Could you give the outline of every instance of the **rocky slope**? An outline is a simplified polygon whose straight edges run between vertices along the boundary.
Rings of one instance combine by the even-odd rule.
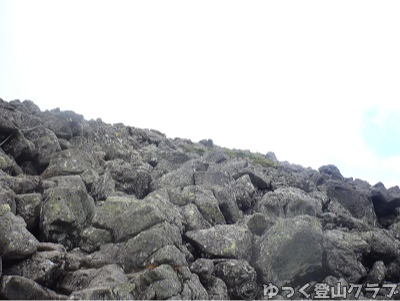
[[[398,298],[398,293],[390,294],[390,287],[398,283],[400,278],[400,263],[399,252],[400,222],[398,207],[400,203],[400,187],[387,189],[380,183],[373,186],[362,180],[343,177],[334,165],[326,165],[316,170],[278,161],[273,153],[264,155],[218,147],[209,139],[195,143],[185,139],[171,139],[156,130],[145,130],[119,124],[105,124],[101,119],[86,121],[82,116],[71,111],[52,110],[43,112],[31,101],[6,101],[0,101],[0,299],[242,299],[246,298],[267,299],[269,291],[264,289],[271,282],[280,289],[277,299],[285,299],[290,290],[281,291],[281,286],[294,288],[292,298],[301,299],[307,294],[315,298],[323,282],[333,288],[339,283],[350,291],[347,298],[369,298],[375,293],[366,283],[379,285],[378,298]],[[354,287],[364,283],[358,294]]]

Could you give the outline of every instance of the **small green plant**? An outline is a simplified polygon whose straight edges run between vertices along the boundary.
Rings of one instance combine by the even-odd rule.
[[[261,154],[257,153],[251,153],[250,151],[238,150],[235,149],[233,150],[227,148],[223,148],[224,152],[232,158],[248,159],[249,160],[255,165],[259,165],[266,168],[267,167],[276,167],[279,165],[276,163],[271,161]]]
[[[182,145],[181,148],[187,153],[196,153],[201,156],[206,152],[206,150],[202,148],[193,146]]]

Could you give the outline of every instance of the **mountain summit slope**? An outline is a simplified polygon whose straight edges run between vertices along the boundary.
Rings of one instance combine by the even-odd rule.
[[[384,286],[377,294],[386,298],[398,298],[394,289],[400,278],[399,240],[400,236],[400,190],[398,186],[387,189],[380,183],[373,186],[362,180],[343,177],[336,166],[326,165],[316,170],[278,161],[274,153],[262,154],[220,147],[208,139],[197,142],[179,138],[172,139],[155,130],[141,129],[121,124],[109,125],[100,119],[88,121],[75,112],[56,109],[43,112],[31,101],[4,101],[0,99],[0,299],[256,299],[277,297],[301,299],[319,297],[324,293],[333,298],[339,286],[347,288],[347,298],[372,298],[374,293],[370,285]]]

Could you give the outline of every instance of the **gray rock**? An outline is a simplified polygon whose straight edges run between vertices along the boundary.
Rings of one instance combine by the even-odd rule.
[[[40,118],[31,114],[26,113],[18,111],[16,111],[14,107],[3,101],[0,101],[0,132],[10,133],[18,129],[27,129],[39,126],[43,123]]]
[[[322,203],[317,199],[311,197],[303,191],[297,188],[290,187],[286,188],[280,188],[272,192],[266,193],[257,205],[257,210],[258,212],[270,214],[271,213],[278,217],[293,217],[298,215],[302,215],[319,216],[322,212]]]
[[[55,134],[50,130],[42,126],[33,129],[29,131],[24,132],[25,137],[29,140],[34,143],[35,147],[36,162],[40,170],[42,170],[46,168],[50,162],[50,159],[54,153],[61,151],[61,147],[60,146],[57,138]]]
[[[157,265],[167,264],[177,269],[179,269],[184,266],[187,266],[187,262],[185,256],[176,246],[170,245],[166,245],[158,250],[154,253],[146,260],[145,264],[146,266],[153,265]]]
[[[36,229],[39,225],[40,215],[41,203],[42,195],[38,193],[33,193],[29,194],[24,194],[16,195],[15,202],[16,200],[16,210],[17,214],[21,216],[25,221],[27,225],[27,229],[30,230]]]
[[[97,269],[81,269],[77,271],[67,273],[67,274],[64,278],[59,285],[60,290],[66,294],[70,294],[75,291],[79,291],[84,289],[93,288],[107,288],[109,289],[118,285],[128,282],[128,279],[120,266],[113,264]]]
[[[169,265],[164,264],[152,269],[147,269],[136,279],[135,283],[140,287],[146,288],[142,293],[145,298],[152,297],[152,299],[165,299],[170,298],[179,294],[182,290],[182,285],[178,278],[176,271]]]
[[[367,276],[367,281],[370,283],[377,283],[379,284],[383,282],[385,278],[387,271],[387,269],[383,261],[376,261]]]
[[[26,257],[36,252],[39,243],[35,237],[31,233],[27,231],[26,224],[22,218],[14,215],[11,211],[9,205],[7,204],[5,205],[0,205],[0,218],[2,222],[0,224],[0,256],[4,259],[21,259]]]
[[[296,278],[300,277],[305,281],[313,279],[313,275],[321,269],[322,265],[322,242],[323,238],[322,233],[322,227],[318,219],[308,216],[297,216],[297,217],[285,219],[280,219],[261,236],[255,243],[255,267],[258,271],[259,275],[264,283],[271,282],[278,286],[285,285],[295,285]]]
[[[184,300],[207,300],[209,299],[209,295],[206,290],[201,283],[198,276],[195,274],[191,274],[189,279],[184,282],[182,291],[180,295],[183,301]]]
[[[75,291],[70,295],[69,300],[138,300],[138,297],[136,293],[136,285],[130,282],[117,285],[111,288],[108,287],[92,288]]]
[[[58,294],[51,290],[41,286],[32,280],[19,276],[7,276],[3,275],[0,279],[0,297],[11,300],[66,300],[67,296]]]
[[[369,253],[371,249],[367,242],[360,237],[359,233],[348,233],[338,230],[329,230],[324,232],[324,266],[333,276],[342,277],[349,282],[355,283],[367,273],[365,268],[360,261],[362,255],[365,255]]]
[[[77,175],[81,174],[90,168],[95,164],[86,152],[76,149],[67,149],[54,154],[51,158],[49,164],[42,174],[42,177],[46,179],[52,177],[66,175]]]
[[[321,174],[323,174],[328,175],[330,179],[335,180],[343,180],[343,177],[340,172],[338,168],[334,165],[330,164],[331,165],[326,165],[322,166],[318,169]]]
[[[116,242],[123,241],[135,236],[144,230],[148,229],[157,224],[167,220],[167,218],[161,210],[154,206],[143,200],[138,200],[134,198],[116,197],[109,197],[102,206],[97,207],[95,216],[92,224],[96,227],[103,228],[111,230],[114,238]]]
[[[8,188],[6,188],[0,187],[0,205],[3,205],[8,204],[12,213],[16,214],[16,208],[15,195],[14,191]]]
[[[250,231],[255,235],[256,235],[260,236],[274,224],[276,220],[276,218],[264,215],[260,213],[256,213],[245,217],[245,222]]]
[[[25,175],[11,176],[0,174],[0,181],[3,185],[3,187],[7,187],[15,192],[15,194],[20,194],[33,193],[38,191],[39,190],[40,182],[40,177],[36,176],[29,176]]]
[[[363,219],[369,223],[370,225],[374,225],[377,221],[372,201],[370,197],[361,191],[357,191],[354,187],[346,183],[337,181],[329,180],[325,184],[327,194],[330,200],[329,208],[331,212],[336,213],[342,213],[337,211],[333,209],[335,202],[339,204],[349,212],[351,216],[359,219]]]
[[[185,222],[186,222],[186,231],[198,230],[203,229],[210,228],[211,224],[210,223],[206,221],[197,208],[194,204],[189,204],[182,207],[181,208],[181,213]]]
[[[120,159],[116,159],[106,163],[105,167],[107,171],[109,171],[115,183],[116,188],[128,194],[132,194],[141,199],[145,197],[150,191],[151,176],[149,171],[150,165],[146,165],[141,163],[132,164],[124,161]]]
[[[93,199],[86,193],[86,190],[80,188],[73,190],[62,186],[54,188],[48,189],[43,193],[43,202],[40,215],[40,229],[43,236],[46,240],[63,244],[68,249],[78,245],[81,231],[91,222],[95,212],[95,207]]]
[[[210,188],[218,202],[219,209],[224,217],[227,224],[231,224],[235,223],[241,219],[243,215],[242,211],[239,208],[237,203],[235,199],[235,193],[230,185],[219,186],[213,185],[215,186],[210,186]]]
[[[99,249],[102,244],[105,244],[110,243],[113,241],[113,237],[110,230],[96,228],[94,227],[89,227],[84,229],[81,233],[80,238],[81,236],[80,248],[88,252],[92,252]]]
[[[390,231],[385,229],[374,228],[373,230],[366,232],[361,233],[360,237],[368,243],[371,248],[370,255],[373,259],[378,260],[382,260],[386,263],[391,261],[395,259],[399,256],[400,252],[400,244],[398,240],[396,240]]]
[[[0,170],[3,171],[8,174],[13,176],[21,174],[22,172],[21,168],[20,168],[13,158],[9,156],[0,148]]]
[[[224,258],[244,259],[249,260],[251,259],[252,251],[252,235],[249,229],[244,225],[217,225],[217,226],[207,229],[186,232],[185,236],[204,253],[211,257]]]
[[[64,267],[65,263],[65,258],[66,254],[65,250],[61,251],[54,250],[50,251],[37,252],[30,257],[20,262],[5,270],[3,274],[11,275],[15,275],[22,276],[26,278],[30,279],[42,285],[47,287],[51,287],[57,280],[62,275],[62,271]]]
[[[248,174],[246,174],[236,180],[233,189],[239,209],[244,210],[250,209],[254,204],[255,203],[255,199],[253,197],[256,191],[255,187],[254,187]]]
[[[213,274],[224,281],[228,289],[228,292],[230,299],[240,299],[242,298],[240,289],[242,284],[246,282],[257,282],[257,274],[253,267],[247,262],[243,260],[228,260],[220,263],[216,265]]]
[[[233,181],[233,179],[228,175],[227,174],[220,171],[210,171],[206,172],[202,171],[199,171],[194,173],[194,184],[197,185],[222,185],[227,184]]]
[[[112,177],[110,173],[111,172],[106,171],[103,175],[101,175],[93,182],[90,193],[92,197],[93,197],[95,201],[98,201],[107,199],[107,197],[112,196],[115,192],[115,186],[116,188],[115,182]]]
[[[223,280],[217,277],[213,277],[213,280],[207,288],[207,292],[209,297],[209,300],[229,300],[228,290],[227,286]]]
[[[3,150],[17,161],[19,162],[23,160],[32,159],[35,154],[35,144],[27,139],[25,137],[22,133],[22,132],[18,130],[14,132],[14,134],[7,141],[7,142],[2,145]]]

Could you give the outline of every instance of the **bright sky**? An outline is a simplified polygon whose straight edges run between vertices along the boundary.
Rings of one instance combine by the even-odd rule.
[[[84,115],[86,119],[102,118],[105,122],[157,129],[171,137],[190,138],[193,142],[210,137],[216,145],[262,152],[274,151],[279,159],[315,168],[328,164],[335,164],[344,176],[365,179],[373,185],[379,180],[389,187],[400,183],[400,1],[306,1],[121,1],[60,1],[0,0],[0,97],[8,101],[15,99],[31,99],[43,110],[58,107],[62,110],[73,110]]]

